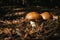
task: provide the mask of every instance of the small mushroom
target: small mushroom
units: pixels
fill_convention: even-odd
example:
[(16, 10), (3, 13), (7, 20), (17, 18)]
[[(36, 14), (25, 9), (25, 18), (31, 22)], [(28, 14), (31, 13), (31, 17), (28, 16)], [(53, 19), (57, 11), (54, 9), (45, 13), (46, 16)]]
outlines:
[[(31, 23), (32, 27), (35, 27), (36, 26), (34, 21), (39, 20), (41, 19), (41, 15), (40, 17), (39, 13), (35, 12), (29, 12), (25, 17), (25, 19), (30, 21), (30, 25)], [(32, 20), (33, 20), (33, 21), (32, 22)]]
[(53, 20), (57, 20), (58, 18), (58, 16), (53, 15)]
[(36, 20), (41, 18), (41, 16), (36, 12), (29, 12), (25, 17), (25, 19), (30, 20)]
[(44, 20), (47, 20), (51, 18), (51, 14), (50, 16), (49, 12), (42, 12), (44, 13), (40, 14)]

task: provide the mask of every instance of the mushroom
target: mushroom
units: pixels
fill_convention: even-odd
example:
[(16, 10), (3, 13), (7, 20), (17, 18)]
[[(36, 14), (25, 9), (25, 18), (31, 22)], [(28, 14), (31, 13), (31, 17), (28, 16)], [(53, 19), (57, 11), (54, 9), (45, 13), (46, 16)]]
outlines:
[(42, 12), (44, 13), (40, 14), (44, 20), (47, 20), (51, 18), (51, 14), (50, 16), (49, 12)]
[[(32, 27), (35, 27), (36, 25), (34, 21), (41, 19), (41, 15), (40, 17), (39, 13), (35, 12), (29, 12), (25, 17), (26, 20), (29, 20)], [(32, 22), (32, 20), (33, 20), (33, 21)]]
[(44, 20), (49, 20), (47, 19), (53, 18), (53, 20), (57, 20), (58, 18), (58, 16), (51, 14), (48, 13), (50, 12), (42, 12), (44, 13), (40, 14)]
[(58, 16), (54, 15), (53, 16), (53, 20), (57, 20), (58, 18)]
[(29, 12), (25, 17), (25, 19), (30, 20), (36, 20), (41, 18), (39, 14), (36, 12)]

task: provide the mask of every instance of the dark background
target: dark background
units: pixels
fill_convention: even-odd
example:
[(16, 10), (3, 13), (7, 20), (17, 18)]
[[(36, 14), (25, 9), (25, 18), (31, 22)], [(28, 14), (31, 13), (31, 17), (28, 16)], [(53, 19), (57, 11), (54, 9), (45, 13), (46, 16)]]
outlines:
[(29, 5), (32, 6), (38, 6), (36, 5), (41, 6), (53, 7), (58, 6), (58, 8), (60, 4), (60, 0), (24, 0), (26, 1), (22, 0), (0, 0), (0, 6), (17, 6), (18, 8), (18, 6), (22, 7), (20, 6), (25, 7)]

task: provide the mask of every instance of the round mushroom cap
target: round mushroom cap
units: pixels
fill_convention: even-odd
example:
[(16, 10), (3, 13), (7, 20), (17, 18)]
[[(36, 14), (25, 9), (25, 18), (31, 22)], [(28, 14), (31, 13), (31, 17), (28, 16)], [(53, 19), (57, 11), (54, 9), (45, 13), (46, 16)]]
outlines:
[(41, 18), (41, 16), (36, 12), (29, 12), (25, 17), (25, 19), (30, 20), (36, 20)]
[(49, 12), (42, 12), (44, 13), (40, 14), (44, 20), (50, 19), (51, 15), (50, 16)]

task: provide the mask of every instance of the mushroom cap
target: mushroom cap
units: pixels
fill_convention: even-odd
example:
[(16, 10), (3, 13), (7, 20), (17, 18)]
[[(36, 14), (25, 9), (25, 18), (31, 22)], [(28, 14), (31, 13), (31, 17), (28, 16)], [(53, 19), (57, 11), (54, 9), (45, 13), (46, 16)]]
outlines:
[(50, 16), (49, 12), (42, 12), (44, 13), (40, 14), (44, 20), (50, 19), (51, 15)]
[(30, 20), (36, 20), (41, 18), (39, 14), (36, 12), (29, 12), (25, 17), (25, 19)]

